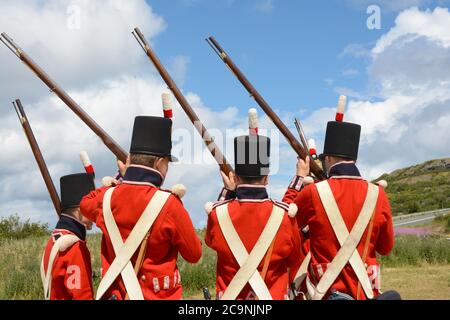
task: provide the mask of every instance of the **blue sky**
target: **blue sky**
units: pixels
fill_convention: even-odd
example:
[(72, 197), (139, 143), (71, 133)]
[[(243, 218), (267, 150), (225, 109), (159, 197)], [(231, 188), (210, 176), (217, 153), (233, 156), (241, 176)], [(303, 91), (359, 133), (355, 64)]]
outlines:
[[(396, 13), (390, 11), (382, 12), (382, 30), (369, 30), (366, 26), (366, 7), (347, 4), (341, 1), (273, 1), (273, 8), (269, 12), (258, 9), (258, 4), (265, 1), (180, 1), (148, 1), (156, 12), (163, 15), (168, 25), (167, 30), (155, 40), (155, 49), (169, 64), (172, 55), (183, 55), (189, 57), (188, 70), (183, 88), (199, 92), (206, 104), (218, 110), (230, 105), (246, 108), (254, 104), (240, 85), (203, 40), (209, 35), (213, 35), (221, 44), (269, 103), (275, 108), (295, 111), (305, 109), (309, 112), (325, 106), (335, 105), (337, 96), (336, 89), (340, 87), (350, 88), (354, 91), (364, 91), (367, 83), (367, 59), (360, 59), (347, 55), (342, 55), (345, 48), (351, 44), (370, 45), (392, 26)], [(332, 85), (326, 81), (333, 80)], [(348, 75), (342, 75), (347, 71)]]

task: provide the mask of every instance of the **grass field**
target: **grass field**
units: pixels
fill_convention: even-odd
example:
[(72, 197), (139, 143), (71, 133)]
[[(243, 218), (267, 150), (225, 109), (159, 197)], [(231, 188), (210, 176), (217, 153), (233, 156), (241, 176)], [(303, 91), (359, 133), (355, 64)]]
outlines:
[(381, 282), (382, 290), (396, 289), (405, 300), (413, 300), (417, 299), (424, 300), (450, 300), (450, 264), (444, 265), (436, 265), (425, 264), (418, 266), (410, 266), (394, 268), (383, 268)]
[[(397, 238), (396, 246), (390, 257), (383, 259), (382, 280), (382, 290), (397, 289), (405, 299), (450, 299), (450, 241), (444, 237), (430, 237), (402, 236)], [(0, 296), (0, 300), (19, 299), (43, 299), (42, 286), (39, 273), (40, 256), (47, 240), (46, 236), (33, 238), (6, 240), (0, 240)], [(202, 287), (208, 287), (214, 294), (215, 280), (215, 257), (213, 252), (204, 245), (204, 254), (199, 264), (192, 265), (180, 260), (179, 265), (185, 290), (184, 295), (185, 299), (202, 299)], [(100, 259), (98, 254), (100, 246), (100, 235), (89, 236), (88, 242), (92, 253), (94, 274), (94, 283), (96, 287), (99, 282)]]

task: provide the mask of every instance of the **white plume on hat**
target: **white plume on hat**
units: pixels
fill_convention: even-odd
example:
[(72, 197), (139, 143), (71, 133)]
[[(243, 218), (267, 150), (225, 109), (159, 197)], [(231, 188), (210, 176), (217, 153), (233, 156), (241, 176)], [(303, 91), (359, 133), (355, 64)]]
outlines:
[(315, 142), (315, 140), (311, 138), (312, 139), (308, 139), (308, 145), (309, 149), (313, 149), (317, 150)]
[(173, 106), (172, 97), (172, 93), (169, 91), (167, 90), (162, 93), (162, 101), (164, 116), (166, 118), (172, 118), (173, 114), (172, 113)]
[(339, 98), (338, 104), (337, 107), (337, 113), (340, 113), (344, 115), (347, 102), (347, 97), (345, 95), (341, 95)]
[(86, 151), (81, 151), (80, 154), (80, 158), (85, 168), (86, 167), (87, 167), (91, 165), (92, 164)]
[(256, 109), (255, 108), (251, 108), (248, 112), (248, 118), (250, 134), (257, 134), (258, 132), (259, 121), (258, 120), (258, 114)]

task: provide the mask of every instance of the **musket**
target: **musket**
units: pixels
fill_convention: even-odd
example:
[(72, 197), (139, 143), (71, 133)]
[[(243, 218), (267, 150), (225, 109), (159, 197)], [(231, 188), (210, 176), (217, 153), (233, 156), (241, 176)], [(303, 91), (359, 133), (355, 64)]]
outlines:
[(294, 123), (298, 132), (300, 138), (301, 144), (302, 142), (303, 147), (305, 150), (309, 150), (309, 148), (302, 126), (300, 122), (297, 118), (294, 118)]
[(18, 99), (12, 102), (13, 105), (20, 121), (36, 161), (43, 178), (51, 199), (56, 212), (59, 216), (61, 212), (60, 205), (60, 199), (51, 177), (40, 149), (38, 144), (36, 140), (29, 122), (24, 110), (23, 106), (20, 100)]
[[(260, 106), (285, 137), (298, 156), (304, 159), (309, 155), (308, 150), (304, 149), (295, 137), (265, 100), (249, 81), (224, 50), (215, 39), (214, 37), (210, 37), (206, 40), (215, 52), (242, 84), (249, 93)], [(323, 179), (324, 175), (322, 169), (315, 163), (311, 161), (311, 170), (318, 179)]]
[(6, 33), (2, 33), (0, 39), (18, 58), (34, 72), (36, 76), (44, 82), (49, 88), (53, 92), (90, 128), (103, 142), (116, 157), (123, 162), (126, 162), (127, 154), (94, 120), (60, 87), (57, 83), (50, 78), (48, 74), (27, 55)]
[(193, 109), (176, 84), (155, 53), (152, 49), (139, 28), (135, 28), (132, 33), (157, 70), (187, 115), (190, 120), (201, 136), (208, 149), (219, 165), (220, 169), (227, 175), (233, 170), (231, 166), (227, 161), (225, 157), (215, 143), (213, 138), (202, 123)]

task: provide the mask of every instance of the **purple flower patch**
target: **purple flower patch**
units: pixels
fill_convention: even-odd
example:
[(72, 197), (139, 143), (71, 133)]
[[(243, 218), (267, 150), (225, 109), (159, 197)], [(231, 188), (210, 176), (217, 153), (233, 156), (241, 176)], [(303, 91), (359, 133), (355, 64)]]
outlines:
[(410, 234), (419, 236), (423, 236), (431, 234), (431, 232), (429, 229), (425, 228), (405, 228), (397, 227), (399, 228), (394, 228), (394, 233), (395, 235)]

